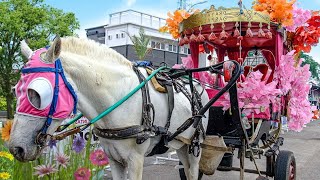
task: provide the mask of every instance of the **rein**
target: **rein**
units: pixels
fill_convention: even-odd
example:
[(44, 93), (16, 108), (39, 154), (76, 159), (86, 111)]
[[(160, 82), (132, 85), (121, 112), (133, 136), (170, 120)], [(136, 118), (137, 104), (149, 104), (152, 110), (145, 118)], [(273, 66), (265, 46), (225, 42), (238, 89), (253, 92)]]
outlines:
[[(124, 97), (114, 104), (108, 108), (103, 112), (91, 120), (90, 121), (90, 122), (84, 125), (79, 126), (65, 132), (59, 134), (52, 137), (52, 139), (57, 140), (61, 140), (70, 135), (75, 134), (84, 130), (90, 126), (91, 125), (98, 121), (102, 118), (110, 113), (115, 109), (121, 105), (121, 104), (127, 100), (139, 90), (149, 81), (150, 81), (152, 77), (153, 77), (159, 72), (162, 70), (168, 68), (165, 66), (163, 66), (155, 70), (142, 82), (135, 88), (131, 91)], [(64, 130), (69, 126), (74, 123), (84, 115), (81, 112), (80, 114), (66, 124), (65, 125), (61, 125), (57, 130), (57, 132), (60, 132)]]

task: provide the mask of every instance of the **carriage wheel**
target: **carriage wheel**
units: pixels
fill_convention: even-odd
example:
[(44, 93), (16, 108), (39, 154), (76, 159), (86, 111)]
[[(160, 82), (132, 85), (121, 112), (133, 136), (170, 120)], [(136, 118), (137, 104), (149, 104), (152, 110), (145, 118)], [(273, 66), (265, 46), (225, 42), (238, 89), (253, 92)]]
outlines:
[(275, 167), (275, 173), (274, 180), (295, 180), (296, 178), (296, 163), (295, 158), (293, 152), (289, 151), (280, 151), (280, 152), (277, 157)]
[[(179, 175), (181, 180), (187, 180), (184, 170), (184, 168), (179, 168)], [(198, 180), (201, 180), (203, 175), (202, 171), (201, 173), (199, 169), (199, 171)], [(179, 165), (183, 165), (182, 164), (179, 160)]]

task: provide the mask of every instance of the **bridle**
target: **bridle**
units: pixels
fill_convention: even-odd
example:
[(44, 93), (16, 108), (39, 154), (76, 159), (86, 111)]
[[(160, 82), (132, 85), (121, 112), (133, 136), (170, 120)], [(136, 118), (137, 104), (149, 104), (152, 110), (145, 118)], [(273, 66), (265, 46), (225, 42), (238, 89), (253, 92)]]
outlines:
[(53, 99), (52, 100), (50, 107), (49, 113), (48, 113), (46, 121), (42, 128), (40, 130), (35, 139), (35, 143), (40, 147), (42, 147), (45, 145), (47, 137), (52, 135), (47, 134), (47, 131), (52, 122), (53, 118), (53, 114), (55, 113), (57, 105), (59, 92), (59, 76), (61, 77), (69, 92), (71, 94), (74, 101), (73, 112), (73, 114), (76, 114), (77, 110), (77, 96), (73, 88), (69, 82), (67, 80), (65, 76), (61, 62), (59, 58), (55, 60), (55, 66), (54, 68), (48, 67), (42, 67), (24, 68), (21, 70), (22, 74), (35, 73), (53, 73), (55, 74)]

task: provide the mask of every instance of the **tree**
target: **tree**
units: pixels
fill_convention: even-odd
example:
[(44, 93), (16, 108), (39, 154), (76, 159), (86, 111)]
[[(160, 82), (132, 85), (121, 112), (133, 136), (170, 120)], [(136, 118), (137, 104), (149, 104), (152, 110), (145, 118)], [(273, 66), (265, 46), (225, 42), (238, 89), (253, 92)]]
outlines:
[(127, 31), (126, 33), (129, 37), (133, 43), (134, 49), (139, 60), (144, 60), (145, 56), (149, 54), (151, 52), (152, 48), (148, 48), (148, 45), (150, 41), (150, 37), (146, 35), (144, 30), (145, 29), (141, 28), (139, 30), (139, 36), (133, 35), (134, 36), (130, 35)]
[(309, 64), (310, 66), (311, 77), (319, 83), (320, 81), (320, 76), (319, 78), (320, 70), (320, 64), (313, 59), (312, 56), (308, 55), (304, 53), (301, 53), (300, 56), (300, 58), (304, 58), (304, 60), (301, 65), (302, 66), (306, 65), (304, 64)]
[(11, 87), (15, 85), (19, 77), (19, 70), (21, 66), (25, 61), (20, 54), (20, 41), (25, 39), (29, 42), (30, 47), (34, 49), (43, 47), (48, 44), (55, 34), (62, 36), (74, 35), (74, 31), (79, 28), (79, 23), (74, 14), (72, 13), (66, 13), (61, 10), (51, 7), (43, 3), (43, 0), (4, 0), (0, 2), (0, 59), (0, 83), (1, 95), (5, 97), (7, 104), (7, 118), (13, 118), (13, 103), (14, 97), (11, 91)]

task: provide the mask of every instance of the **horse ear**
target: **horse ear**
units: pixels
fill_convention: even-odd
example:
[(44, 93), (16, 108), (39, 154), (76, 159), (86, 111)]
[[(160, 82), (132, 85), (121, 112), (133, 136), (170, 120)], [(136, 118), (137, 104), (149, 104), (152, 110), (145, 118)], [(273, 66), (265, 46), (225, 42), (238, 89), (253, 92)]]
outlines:
[(52, 45), (50, 47), (46, 53), (46, 60), (53, 63), (59, 56), (61, 51), (61, 38), (58, 36), (57, 36), (54, 41)]
[(21, 51), (22, 55), (29, 59), (33, 53), (33, 52), (26, 42), (24, 41), (26, 40), (22, 40), (20, 43)]

